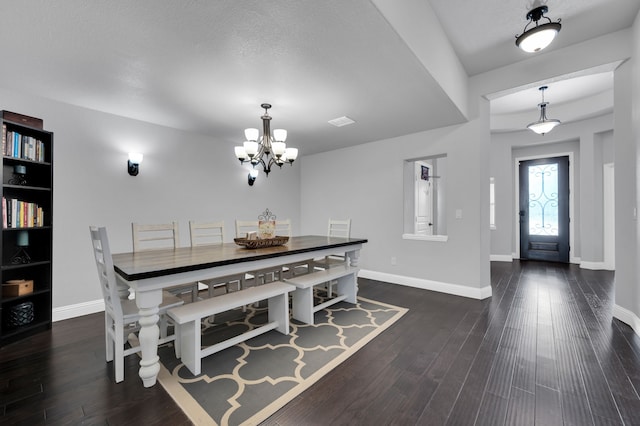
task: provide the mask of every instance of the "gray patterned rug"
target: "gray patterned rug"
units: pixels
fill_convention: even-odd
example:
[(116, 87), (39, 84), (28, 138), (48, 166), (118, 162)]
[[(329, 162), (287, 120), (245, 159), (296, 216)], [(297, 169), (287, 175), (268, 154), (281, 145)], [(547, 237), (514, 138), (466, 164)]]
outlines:
[[(260, 423), (286, 404), (394, 323), (406, 313), (407, 309), (358, 297), (358, 305), (341, 302), (316, 313), (315, 325), (311, 326), (292, 320), (288, 336), (272, 331), (202, 359), (202, 374), (194, 377), (175, 356), (172, 346), (161, 347), (158, 352), (161, 362), (159, 381), (195, 425), (251, 425)], [(250, 307), (244, 313), (241, 309), (216, 316), (214, 321), (203, 326), (203, 345), (209, 345), (243, 332), (266, 322), (266, 308)]]

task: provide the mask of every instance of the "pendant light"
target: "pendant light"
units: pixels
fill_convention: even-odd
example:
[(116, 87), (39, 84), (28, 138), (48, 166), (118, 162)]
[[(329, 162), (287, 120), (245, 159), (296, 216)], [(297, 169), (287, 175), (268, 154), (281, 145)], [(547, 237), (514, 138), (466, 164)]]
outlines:
[(561, 124), (560, 120), (554, 119), (548, 119), (546, 116), (546, 108), (549, 103), (544, 101), (544, 92), (549, 86), (542, 86), (538, 89), (542, 92), (542, 102), (538, 105), (540, 108), (540, 116), (538, 121), (530, 123), (527, 128), (535, 132), (535, 133), (544, 135), (544, 134), (549, 132), (558, 125)]
[[(522, 34), (516, 37), (516, 45), (524, 51), (530, 53), (540, 51), (549, 45), (553, 40), (561, 28), (560, 19), (554, 23), (548, 18), (543, 15), (548, 12), (548, 6), (540, 6), (528, 12), (526, 17), (529, 21), (526, 25)], [(538, 21), (543, 18), (549, 21), (538, 26)], [(534, 22), (536, 26), (527, 30), (527, 27)]]

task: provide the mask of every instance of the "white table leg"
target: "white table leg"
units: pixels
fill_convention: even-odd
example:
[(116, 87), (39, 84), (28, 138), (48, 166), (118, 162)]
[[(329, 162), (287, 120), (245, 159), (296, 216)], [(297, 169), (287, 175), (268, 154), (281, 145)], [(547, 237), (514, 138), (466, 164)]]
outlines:
[[(358, 267), (359, 260), (360, 254), (360, 250), (356, 250), (348, 252), (347, 251), (347, 255), (350, 261), (350, 266), (354, 267)], [(355, 282), (354, 286), (354, 290), (355, 294), (353, 295), (354, 301), (351, 303), (357, 303), (357, 296), (359, 288), (358, 289), (358, 284), (357, 273), (354, 277)]]
[(151, 291), (136, 292), (136, 303), (139, 309), (140, 318), (139, 323), (141, 327), (139, 334), (139, 340), (141, 348), (141, 357), (139, 375), (143, 382), (144, 387), (150, 387), (155, 385), (160, 368), (157, 352), (159, 337), (158, 317), (159, 306), (162, 300), (162, 290), (153, 290)]

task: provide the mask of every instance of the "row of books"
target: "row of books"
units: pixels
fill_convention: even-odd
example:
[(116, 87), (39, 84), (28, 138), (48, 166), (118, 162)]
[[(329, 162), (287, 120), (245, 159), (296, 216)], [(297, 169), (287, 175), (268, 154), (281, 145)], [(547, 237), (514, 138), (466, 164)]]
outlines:
[(8, 199), (4, 197), (2, 199), (2, 211), (3, 229), (14, 228), (39, 227), (44, 226), (44, 213), (42, 208), (35, 203), (28, 202), (15, 199)]
[(41, 162), (45, 162), (45, 147), (43, 142), (31, 136), (23, 135), (18, 132), (6, 129), (8, 128), (3, 123), (2, 136), (2, 155), (5, 156)]

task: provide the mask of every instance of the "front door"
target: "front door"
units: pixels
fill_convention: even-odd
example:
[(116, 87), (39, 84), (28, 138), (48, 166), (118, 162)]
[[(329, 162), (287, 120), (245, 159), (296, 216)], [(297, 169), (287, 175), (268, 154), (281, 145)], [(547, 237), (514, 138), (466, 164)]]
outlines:
[(520, 192), (520, 259), (540, 260), (569, 263), (569, 160), (567, 156), (560, 157), (522, 161), (519, 166)]

